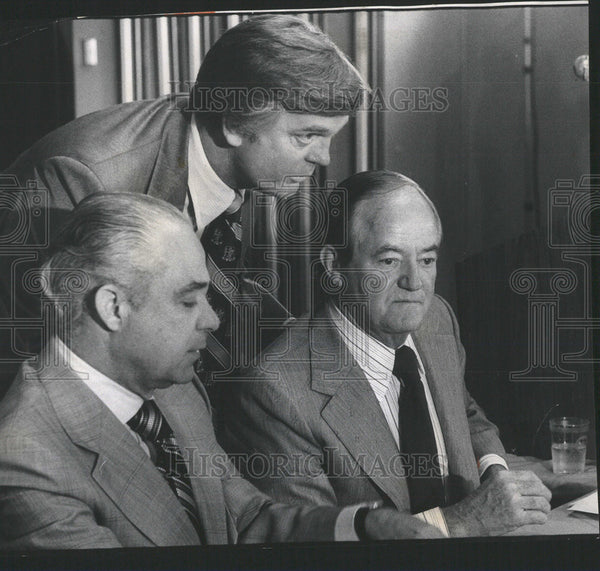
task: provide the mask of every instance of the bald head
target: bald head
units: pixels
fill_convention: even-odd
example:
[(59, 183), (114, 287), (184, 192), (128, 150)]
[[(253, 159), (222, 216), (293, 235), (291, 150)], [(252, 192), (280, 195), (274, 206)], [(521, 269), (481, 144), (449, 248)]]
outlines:
[(374, 193), (357, 202), (350, 219), (348, 238), (349, 242), (348, 253), (350, 257), (353, 250), (372, 237), (376, 231), (380, 229), (384, 230), (401, 218), (408, 224), (413, 221), (431, 226), (436, 236), (437, 246), (441, 241), (441, 223), (435, 208), (429, 199), (418, 186), (410, 184), (403, 184), (401, 186), (384, 190), (378, 193)]
[[(337, 249), (341, 264), (345, 264), (350, 260), (354, 246), (364, 236), (364, 232), (370, 232), (376, 225), (384, 223), (384, 215), (408, 209), (426, 209), (432, 218), (438, 233), (438, 241), (441, 242), (442, 234), (442, 224), (435, 206), (418, 184), (407, 176), (391, 171), (381, 170), (377, 171), (367, 171), (355, 174), (343, 181), (339, 186), (344, 192), (346, 200), (346, 228), (332, 217), (328, 226), (328, 234), (326, 243), (340, 245)], [(391, 211), (388, 202), (393, 199), (397, 203)], [(394, 197), (399, 197), (397, 202)]]

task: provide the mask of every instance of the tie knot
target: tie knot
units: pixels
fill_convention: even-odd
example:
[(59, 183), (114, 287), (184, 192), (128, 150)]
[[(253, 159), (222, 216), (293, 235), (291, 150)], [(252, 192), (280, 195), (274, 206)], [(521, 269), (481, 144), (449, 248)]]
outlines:
[(420, 378), (418, 372), (418, 362), (414, 351), (408, 346), (405, 345), (396, 350), (395, 355), (395, 359), (393, 373), (396, 377), (401, 378), (406, 388), (410, 388), (415, 382), (420, 382)]
[(166, 423), (160, 410), (154, 400), (149, 399), (145, 401), (134, 417), (127, 422), (128, 426), (137, 433), (145, 440), (152, 442), (156, 441), (160, 436)]

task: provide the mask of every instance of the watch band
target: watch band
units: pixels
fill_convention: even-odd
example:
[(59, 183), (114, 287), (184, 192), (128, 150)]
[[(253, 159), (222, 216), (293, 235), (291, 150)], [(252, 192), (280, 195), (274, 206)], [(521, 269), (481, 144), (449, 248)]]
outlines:
[(370, 539), (367, 534), (365, 524), (367, 515), (371, 511), (382, 507), (383, 503), (382, 501), (378, 501), (370, 504), (359, 507), (355, 513), (354, 518), (354, 529), (359, 541), (367, 541)]

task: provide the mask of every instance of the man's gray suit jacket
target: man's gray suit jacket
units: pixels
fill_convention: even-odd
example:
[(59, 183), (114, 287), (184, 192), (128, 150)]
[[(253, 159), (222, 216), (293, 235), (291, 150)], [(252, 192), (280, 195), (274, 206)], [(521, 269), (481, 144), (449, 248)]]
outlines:
[(16, 161), (6, 169), (5, 173), (15, 175), (23, 187), (31, 180), (40, 188), (48, 189), (51, 209), (70, 210), (86, 196), (95, 192), (128, 192), (148, 194), (165, 200), (182, 210), (187, 190), (187, 145), (191, 114), (184, 112), (186, 99), (164, 98), (121, 104), (83, 116), (51, 132), (18, 157)]
[[(196, 545), (201, 543), (185, 512), (166, 481), (129, 431), (82, 381), (77, 374), (65, 367), (52, 364), (53, 350), (51, 346), (40, 361), (47, 364), (40, 369), (36, 362), (26, 362), (0, 407), (0, 549), (44, 549)], [(243, 542), (308, 541), (333, 540), (335, 522), (340, 509), (292, 507), (274, 503), (236, 473), (215, 438), (206, 394), (198, 382), (156, 391), (156, 401), (173, 429), (180, 448), (189, 463), (190, 478), (202, 528), (202, 542), (208, 544)]]
[[(324, 310), (311, 319), (303, 317), (262, 354), (258, 367), (240, 374), (240, 380), (230, 391), (231, 401), (223, 410), (223, 432), (218, 436), (225, 449), (235, 455), (242, 469), (259, 488), (280, 501), (317, 505), (348, 505), (363, 501), (380, 500), (403, 511), (410, 511), (410, 503), (399, 451), (376, 397), (361, 369), (352, 357)], [(479, 485), (477, 460), (487, 453), (505, 454), (496, 429), (469, 394), (463, 381), (465, 357), (455, 316), (446, 301), (436, 295), (423, 323), (413, 337), (423, 363), (444, 438), (449, 464), (448, 492), (451, 503), (459, 500)]]

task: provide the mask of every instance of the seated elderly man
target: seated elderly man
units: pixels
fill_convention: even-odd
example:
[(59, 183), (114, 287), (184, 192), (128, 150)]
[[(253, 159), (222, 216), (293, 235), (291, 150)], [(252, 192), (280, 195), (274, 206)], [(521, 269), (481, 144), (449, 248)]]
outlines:
[(440, 219), (433, 204), (414, 181), (391, 171), (357, 173), (339, 185), (347, 191), (348, 241), (343, 243), (344, 229), (332, 223), (328, 243), (345, 247), (324, 246), (320, 253), (325, 272), (322, 281), (331, 298), (314, 316), (301, 319), (262, 354), (259, 367), (244, 374), (243, 379), (230, 393), (234, 399), (224, 411), (224, 431), (221, 441), (227, 451), (236, 454), (245, 473), (257, 486), (280, 501), (317, 505), (345, 506), (360, 501), (378, 501), (424, 519), (449, 536), (474, 536), (504, 533), (524, 525), (546, 522), (551, 494), (533, 472), (508, 472), (498, 431), (469, 394), (463, 380), (465, 357), (455, 316), (447, 302), (435, 294), (436, 262), (442, 234)]
[(153, 197), (123, 193), (101, 193), (85, 198), (71, 213), (42, 269), (42, 279), (58, 320), (49, 319), (49, 330), (55, 332), (39, 357), (24, 364), (0, 407), (0, 549), (48, 549), (188, 545), (272, 541), (358, 539), (358, 535), (373, 539), (438, 536), (437, 530), (412, 517), (394, 510), (368, 510), (364, 507), (302, 507), (277, 504), (238, 475), (215, 440), (206, 393), (194, 373), (194, 364), (206, 342), (207, 334), (218, 326), (218, 319), (205, 298), (209, 280), (204, 251), (189, 222), (175, 207)]

